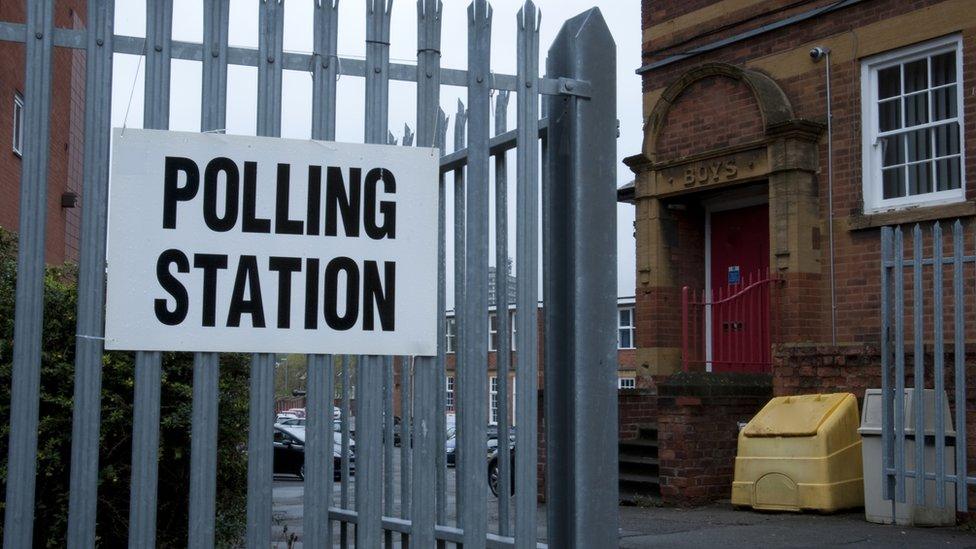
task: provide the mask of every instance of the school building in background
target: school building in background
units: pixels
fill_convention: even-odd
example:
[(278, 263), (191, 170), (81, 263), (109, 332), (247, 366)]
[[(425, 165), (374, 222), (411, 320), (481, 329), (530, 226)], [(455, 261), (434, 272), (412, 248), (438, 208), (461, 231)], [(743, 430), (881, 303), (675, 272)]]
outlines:
[[(976, 204), (973, 165), (976, 98), (971, 93), (976, 75), (976, 11), (968, 0), (642, 0), (642, 65), (636, 70), (643, 83), (644, 142), (626, 161), (636, 180), (618, 190), (618, 199), (636, 208), (636, 390), (621, 396), (621, 493), (656, 495), (671, 503), (699, 503), (729, 497), (738, 422), (749, 419), (772, 395), (851, 392), (861, 399), (866, 388), (881, 387), (880, 227), (921, 223), (927, 236), (934, 222), (963, 221), (970, 251)], [(630, 468), (624, 457), (643, 452), (648, 465)], [(635, 470), (645, 473), (643, 480), (630, 477)], [(967, 422), (972, 441), (976, 421)], [(973, 396), (965, 405), (973, 417)]]
[[(636, 348), (635, 301), (633, 297), (619, 297), (617, 301), (617, 311), (616, 324), (618, 337), (617, 346), (617, 377), (618, 389), (632, 389), (636, 387), (636, 373), (635, 366)], [(489, 309), (488, 355), (486, 363), (478, 364), (473, 367), (487, 368), (489, 384), (489, 424), (497, 424), (499, 420), (498, 412), (499, 392), (499, 373), (497, 365), (499, 341), (497, 308), (492, 305)], [(458, 372), (457, 353), (458, 346), (455, 315), (452, 310), (447, 312), (445, 336), (446, 364), (446, 412), (452, 414), (455, 410), (455, 390)], [(516, 311), (513, 303), (508, 310), (510, 331), (511, 369), (508, 374), (508, 417), (509, 425), (513, 425), (515, 416), (515, 370), (518, 353), (515, 345), (515, 325)], [(539, 365), (540, 363), (538, 386), (541, 391), (544, 386), (544, 315), (543, 304), (539, 302), (537, 318)]]
[[(55, 48), (53, 54), (50, 149), (47, 184), (47, 214), (45, 262), (52, 265), (78, 260), (84, 129), (85, 52), (79, 49)], [(1, 42), (0, 47), (0, 227), (11, 232), (18, 232), (20, 199), (21, 158), (24, 145), (24, 107), (25, 46), (21, 43)], [(66, 0), (58, 2), (54, 10), (54, 27), (80, 29), (85, 28), (86, 4), (85, 0)], [(0, 2), (0, 19), (20, 23), (25, 22), (25, 2)]]

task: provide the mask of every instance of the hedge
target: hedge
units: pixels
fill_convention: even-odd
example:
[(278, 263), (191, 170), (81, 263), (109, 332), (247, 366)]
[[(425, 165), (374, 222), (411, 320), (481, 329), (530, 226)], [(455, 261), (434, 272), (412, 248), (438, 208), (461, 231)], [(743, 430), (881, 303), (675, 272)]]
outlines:
[[(44, 316), (34, 538), (34, 546), (59, 547), (65, 545), (69, 485), (74, 369), (74, 342), (77, 294), (75, 266), (47, 267), (44, 288)], [(103, 362), (98, 498), (97, 544), (102, 547), (124, 546), (127, 541), (131, 456), (134, 372), (133, 353), (106, 351)], [(161, 547), (185, 547), (188, 519), (190, 424), (192, 404), (192, 355), (188, 353), (164, 353), (162, 366), (161, 413), (159, 459), (157, 544)], [(246, 486), (249, 359), (243, 354), (223, 354), (220, 361), (220, 384), (218, 458), (217, 537), (219, 546), (240, 546), (246, 522)], [(0, 485), (0, 494), (4, 494), (7, 474), (16, 266), (16, 236), (0, 228)]]

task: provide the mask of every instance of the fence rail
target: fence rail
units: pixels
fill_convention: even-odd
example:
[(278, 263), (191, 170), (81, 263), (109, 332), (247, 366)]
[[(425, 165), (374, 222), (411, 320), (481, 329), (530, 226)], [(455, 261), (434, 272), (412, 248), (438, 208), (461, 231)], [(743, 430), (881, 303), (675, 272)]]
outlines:
[(687, 286), (682, 288), (682, 366), (684, 371), (688, 371), (693, 367), (700, 367), (707, 371), (753, 372), (770, 373), (772, 368), (771, 359), (771, 338), (770, 307), (771, 291), (779, 281), (767, 273), (749, 273), (739, 284), (710, 290), (694, 290)]
[[(951, 255), (945, 256), (946, 245), (941, 222), (933, 223), (929, 232), (931, 240), (927, 245), (922, 225), (916, 224), (911, 231), (911, 257), (905, 258), (905, 236), (902, 227), (883, 227), (881, 233), (881, 292), (882, 416), (883, 490), (884, 498), (899, 503), (907, 502), (907, 479), (914, 479), (914, 502), (926, 502), (927, 482), (917, 482), (922, 478), (934, 481), (936, 506), (943, 507), (947, 504), (946, 485), (954, 486), (957, 510), (968, 510), (968, 486), (976, 485), (976, 477), (967, 476), (968, 447), (966, 397), (966, 339), (967, 321), (967, 286), (971, 288), (972, 273), (967, 273), (970, 264), (976, 263), (976, 256), (966, 255), (965, 233), (962, 221), (952, 223)], [(946, 434), (950, 430), (942, 401), (947, 388), (947, 371), (952, 368), (954, 418), (956, 438), (954, 452), (955, 474), (946, 471)], [(911, 338), (912, 376), (915, 403), (913, 417), (908, 416), (905, 403), (906, 383), (906, 335)], [(930, 431), (934, 439), (934, 471), (929, 471), (925, 456), (927, 443), (919, 443), (914, 433), (925, 433), (921, 440), (928, 439)], [(926, 389), (934, 389), (933, 418), (928, 418), (923, 396)], [(909, 275), (911, 330), (906, 329), (906, 272)], [(915, 438), (913, 461), (915, 465), (909, 467), (906, 441)], [(945, 294), (946, 268), (950, 267), (951, 294)], [(926, 365), (926, 341), (931, 342), (932, 365)], [(951, 329), (946, 329), (945, 322), (951, 308)], [(947, 360), (947, 343), (952, 344), (951, 361)]]
[[(517, 12), (517, 73), (495, 74), (490, 67), (491, 8), (486, 0), (474, 0), (468, 8), (468, 69), (458, 70), (440, 67), (442, 4), (436, 0), (417, 0), (417, 64), (389, 62), (391, 0), (366, 0), (366, 59), (339, 58), (336, 47), (340, 26), (337, 0), (314, 2), (312, 53), (283, 52), (284, 2), (260, 1), (257, 49), (228, 45), (230, 0), (203, 2), (203, 42), (172, 41), (173, 0), (146, 0), (146, 38), (114, 35), (115, 0), (88, 0), (87, 30), (53, 28), (53, 1), (28, 2), (27, 23), (0, 22), (0, 41), (26, 43), (25, 115), (10, 441), (4, 539), (7, 548), (32, 546), (41, 345), (45, 204), (52, 89), (52, 52), (55, 47), (85, 49), (87, 59), (82, 223), (68, 547), (95, 546), (105, 285), (105, 244), (113, 55), (130, 54), (146, 58), (144, 127), (164, 130), (169, 126), (170, 68), (174, 59), (202, 62), (201, 131), (219, 131), (225, 127), (228, 66), (240, 65), (258, 68), (257, 135), (275, 137), (281, 134), (282, 70), (304, 71), (312, 75), (312, 140), (335, 140), (337, 76), (354, 76), (366, 79), (365, 141), (388, 144), (389, 81), (417, 83), (416, 146), (441, 148), (437, 311), (446, 311), (447, 238), (454, 238), (455, 305), (459, 346), (457, 522), (450, 525), (445, 467), (445, 321), (437, 319), (438, 355), (399, 358), (403, 423), (400, 484), (393, 482), (394, 357), (308, 355), (304, 541), (313, 547), (329, 545), (336, 534), (342, 546), (392, 546), (394, 538), (423, 547), (453, 543), (473, 547), (538, 547), (536, 514), (538, 355), (537, 316), (541, 209), (547, 296), (545, 339), (549, 345), (571, 334), (587, 343), (585, 351), (562, 357), (547, 379), (548, 404), (580, 395), (580, 382), (589, 388), (573, 410), (552, 409), (549, 415), (549, 466), (549, 540), (557, 546), (607, 546), (616, 542), (616, 478), (616, 452), (603, 424), (617, 412), (612, 372), (595, 372), (587, 365), (615, 356), (614, 311), (615, 253), (614, 176), (616, 135), (614, 45), (602, 16), (595, 8), (567, 21), (550, 51), (545, 76), (539, 77), (539, 11), (530, 0)], [(508, 257), (506, 152), (516, 148), (517, 360), (515, 364), (517, 446), (514, 501), (505, 489), (497, 504), (504, 523), (495, 534), (487, 526), (485, 446), (488, 405), (487, 368), (487, 285), (490, 229), (489, 188), (493, 182), (496, 194), (496, 262)], [(155, 546), (161, 367), (161, 352), (136, 352), (129, 546)], [(188, 546), (212, 547), (215, 533), (219, 358), (214, 352), (194, 354)], [(247, 481), (247, 547), (266, 547), (271, 537), (274, 354), (252, 356)], [(447, 117), (439, 105), (442, 85), (467, 86), (467, 108), (459, 102), (453, 153), (445, 153)], [(333, 394), (341, 394), (339, 495), (332, 497)], [(517, 129), (504, 127), (508, 92), (517, 92)], [(452, 182), (455, 207), (453, 235), (448, 232), (445, 203)], [(489, 131), (492, 92), (500, 92), (494, 136)], [(541, 98), (558, 121), (552, 126), (539, 114)], [(413, 133), (406, 127), (402, 145), (413, 146)], [(498, 173), (490, 181), (489, 162), (493, 156)], [(560, 147), (546, 144), (552, 132)], [(581, 473), (567, 464), (586, 464)]]

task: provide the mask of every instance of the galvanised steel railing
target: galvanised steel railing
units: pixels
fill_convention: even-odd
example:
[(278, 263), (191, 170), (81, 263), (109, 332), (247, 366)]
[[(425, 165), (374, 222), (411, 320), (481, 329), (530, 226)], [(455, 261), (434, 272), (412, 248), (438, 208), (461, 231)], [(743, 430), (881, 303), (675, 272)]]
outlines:
[[(962, 222), (957, 220), (952, 226), (951, 243), (945, 241), (941, 223), (933, 222), (928, 243), (921, 225), (917, 224), (911, 230), (910, 257), (906, 258), (905, 236), (902, 227), (883, 227), (881, 233), (881, 271), (882, 447), (882, 483), (884, 499), (903, 504), (907, 501), (907, 479), (913, 479), (915, 502), (926, 502), (926, 491), (935, 488), (935, 506), (947, 506), (947, 486), (954, 490), (957, 511), (968, 511), (968, 487), (976, 484), (976, 478), (968, 475), (966, 347), (967, 313), (966, 287), (972, 275), (966, 272), (976, 261), (976, 255), (966, 253), (965, 234)], [(947, 417), (942, 399), (951, 383), (955, 425), (954, 472), (947, 472), (947, 431), (951, 430), (951, 417)], [(906, 375), (910, 372), (914, 389), (914, 413), (909, 416), (906, 406)], [(926, 389), (934, 389), (933, 417), (928, 419), (924, 396)], [(945, 294), (947, 269), (950, 273), (951, 294)], [(914, 439), (914, 450), (909, 454), (905, 439)], [(934, 460), (925, 458), (931, 443), (934, 447)], [(906, 371), (906, 355), (911, 356), (913, 369)], [(906, 351), (906, 336), (913, 347)], [(951, 328), (944, 325), (951, 314)], [(931, 356), (932, 364), (926, 365), (926, 357)], [(907, 291), (912, 292), (910, 301), (906, 299)], [(947, 381), (947, 372), (951, 369), (952, 374)]]
[[(457, 521), (449, 525), (445, 456), (444, 317), (438, 318), (438, 356), (399, 359), (405, 443), (401, 447), (400, 492), (396, 495), (392, 463), (393, 357), (312, 355), (308, 357), (304, 543), (316, 547), (353, 541), (347, 525), (354, 524), (357, 547), (391, 546), (394, 532), (420, 548), (459, 542), (468, 547), (537, 546), (537, 417), (539, 368), (537, 322), (540, 210), (544, 269), (548, 466), (548, 540), (554, 547), (602, 547), (616, 544), (616, 429), (616, 394), (614, 369), (592, 367), (615, 362), (615, 46), (600, 12), (594, 8), (566, 22), (550, 49), (544, 78), (539, 78), (539, 12), (530, 0), (518, 12), (518, 69), (515, 75), (494, 74), (489, 67), (492, 10), (485, 0), (474, 0), (468, 9), (468, 70), (440, 68), (442, 3), (434, 0), (417, 1), (417, 65), (389, 62), (391, 1), (366, 0), (366, 60), (337, 56), (338, 0), (314, 0), (312, 53), (283, 52), (284, 1), (260, 0), (258, 49), (228, 46), (229, 0), (202, 1), (204, 28), (201, 44), (172, 40), (173, 0), (146, 0), (146, 38), (114, 35), (115, 0), (88, 0), (87, 30), (54, 28), (52, 0), (29, 0), (26, 23), (0, 22), (0, 40), (26, 44), (24, 148), (21, 181), (18, 271), (4, 548), (32, 546), (40, 370), (46, 188), (54, 47), (86, 50), (85, 130), (76, 361), (67, 545), (92, 548), (95, 540), (105, 288), (104, 281), (113, 59), (115, 53), (145, 56), (145, 128), (169, 127), (171, 61), (177, 59), (202, 62), (201, 132), (225, 129), (228, 65), (258, 67), (257, 135), (281, 136), (282, 69), (305, 71), (312, 76), (311, 139), (335, 140), (337, 76), (364, 77), (366, 82), (365, 141), (388, 143), (388, 89), (391, 79), (417, 83), (416, 145), (445, 147), (447, 118), (439, 106), (441, 85), (467, 86), (468, 96), (455, 121), (455, 151), (442, 157), (440, 178), (438, 312), (446, 311), (447, 176), (452, 174), (454, 202), (454, 277), (459, 339)], [(516, 148), (517, 359), (515, 366), (517, 424), (514, 503), (501, 489), (499, 533), (488, 533), (485, 446), (488, 406), (487, 347), (490, 157), (496, 162), (495, 260), (508, 258), (506, 151)], [(129, 545), (135, 548), (155, 546), (161, 371), (160, 352), (136, 352)], [(188, 546), (213, 547), (216, 503), (218, 354), (194, 354)], [(272, 428), (274, 354), (254, 354), (251, 367), (246, 546), (267, 547), (272, 533)], [(332, 493), (333, 397), (339, 364), (342, 456), (338, 502)], [(509, 92), (516, 92), (518, 128), (508, 131), (501, 115), (490, 138), (490, 98), (500, 91), (498, 110), (504, 112)], [(354, 475), (350, 460), (352, 415), (357, 425)], [(551, 122), (540, 119), (540, 98)]]

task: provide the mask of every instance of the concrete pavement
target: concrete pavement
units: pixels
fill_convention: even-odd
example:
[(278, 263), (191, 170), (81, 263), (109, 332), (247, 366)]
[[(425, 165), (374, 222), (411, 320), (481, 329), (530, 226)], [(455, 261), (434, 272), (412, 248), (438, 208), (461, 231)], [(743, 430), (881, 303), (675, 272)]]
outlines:
[[(667, 547), (780, 547), (793, 548), (856, 545), (860, 547), (976, 547), (976, 529), (963, 527), (947, 528), (913, 528), (867, 523), (860, 511), (830, 515), (781, 513), (765, 513), (735, 510), (727, 503), (688, 509), (661, 507), (619, 507), (620, 546), (624, 548)], [(272, 547), (301, 549), (304, 484), (295, 477), (276, 477), (273, 488), (274, 514)], [(447, 470), (447, 525), (456, 526), (455, 469)], [(498, 532), (498, 501), (486, 491), (489, 531)], [(539, 519), (538, 539), (544, 542), (547, 538), (545, 505), (540, 505), (537, 510)], [(394, 462), (396, 499), (399, 500), (399, 452), (395, 452)], [(355, 494), (355, 476), (349, 486), (350, 508), (354, 508)], [(339, 503), (340, 482), (333, 484), (334, 502)], [(395, 505), (393, 514), (399, 517), (399, 506)], [(394, 544), (399, 546), (399, 536), (394, 535)], [(334, 542), (339, 543), (338, 527)], [(349, 535), (352, 541), (354, 534), (350, 526)]]
[(976, 533), (964, 527), (948, 528), (913, 528), (867, 523), (861, 511), (830, 515), (783, 513), (764, 513), (734, 510), (728, 503), (689, 509), (620, 507), (621, 544), (622, 548), (667, 547), (783, 547), (794, 548), (856, 545), (860, 547), (976, 547)]

